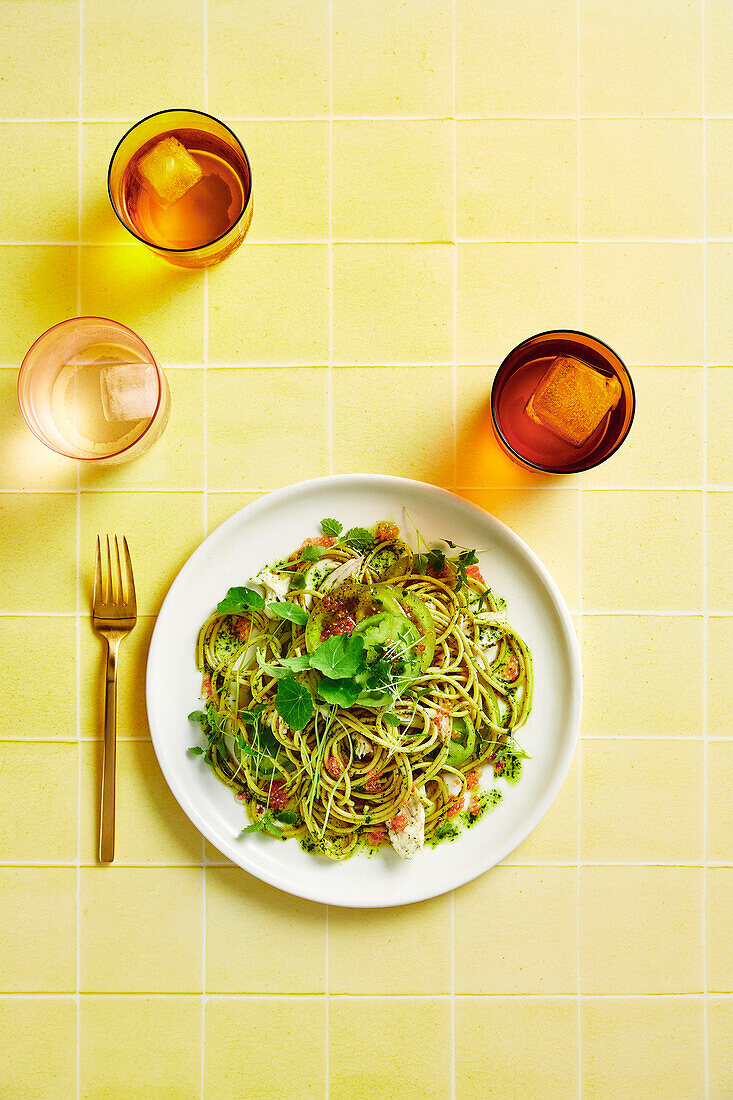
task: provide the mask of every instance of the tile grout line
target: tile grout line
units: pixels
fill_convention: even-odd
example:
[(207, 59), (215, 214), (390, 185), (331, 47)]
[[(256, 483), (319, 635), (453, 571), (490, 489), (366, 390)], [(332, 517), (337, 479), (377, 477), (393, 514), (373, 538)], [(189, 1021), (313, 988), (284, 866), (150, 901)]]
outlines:
[[(456, 111), (456, 69), (457, 65), (456, 22), (456, 0), (452, 0), (452, 183), (453, 193), (452, 198), (453, 310), (452, 355), (451, 375), (452, 389), (452, 455), (453, 487), (455, 491), (458, 481), (457, 444), (457, 339), (458, 283), (457, 206), (457, 134)], [(449, 918), (450, 936), (450, 986), (451, 990), (450, 1011), (450, 1023), (451, 1045), (450, 1057), (451, 1073), (451, 1099), (455, 1100), (456, 1094), (456, 1007), (455, 994), (456, 990), (455, 973), (455, 913), (456, 907), (455, 890), (451, 890)]]
[(702, 587), (701, 591), (703, 618), (702, 645), (702, 681), (701, 690), (703, 750), (703, 820), (702, 881), (701, 954), (703, 985), (704, 1096), (709, 1097), (709, 1021), (708, 998), (707, 921), (708, 803), (709, 750), (708, 745), (708, 634), (709, 630), (707, 544), (708, 422), (707, 403), (708, 399), (707, 284), (707, 129), (705, 117), (706, 111), (706, 0), (702, 0), (701, 21), (702, 86), (701, 91), (702, 113), (702, 193), (703, 265), (702, 288), (703, 322), (702, 421), (702, 464), (703, 485), (701, 519)]
[[(75, 625), (76, 671), (75, 681), (76, 691), (77, 779), (77, 847), (76, 870), (76, 1036), (76, 1096), (79, 1100), (81, 1093), (81, 1026), (80, 997), (81, 975), (81, 858), (82, 840), (81, 821), (82, 791), (81, 714), (81, 477), (80, 463), (76, 463), (76, 621)], [(84, 0), (79, 0), (78, 17), (78, 63), (79, 67), (78, 86), (77, 157), (77, 236), (80, 243), (82, 235), (82, 156), (83, 58), (83, 30)], [(80, 317), (82, 292), (81, 275), (81, 242), (76, 249), (77, 270), (76, 275), (76, 312)]]
[[(579, 735), (577, 751), (577, 875), (576, 883), (577, 895), (577, 954), (576, 958), (577, 974), (577, 1075), (579, 1100), (583, 1096), (582, 1051), (582, 1022), (581, 941), (581, 832), (582, 810), (582, 737)], [(582, 273), (581, 154), (581, 1), (576, 0), (576, 218), (576, 227), (578, 242), (577, 262), (578, 268), (578, 327), (582, 332), (583, 324)], [(582, 665), (583, 615), (583, 477), (582, 472), (579, 476), (578, 495), (578, 552), (577, 633)]]
[[(527, 245), (531, 246), (588, 244), (595, 245), (638, 245), (649, 244), (672, 245), (704, 245), (710, 243), (733, 244), (732, 235), (717, 237), (646, 237), (636, 236), (614, 237), (582, 237), (580, 241), (561, 237), (508, 238), (464, 237), (456, 236), (456, 240), (440, 237), (425, 238), (403, 237), (382, 238), (376, 237), (363, 237), (359, 238), (339, 237), (328, 238), (314, 237), (303, 239), (290, 237), (251, 240), (248, 245), (249, 249), (261, 247), (323, 247), (333, 243), (352, 246), (392, 245), (412, 247), (441, 244), (447, 246), (455, 244), (478, 245)], [(76, 239), (62, 240), (38, 240), (28, 239), (0, 240), (0, 247), (71, 247), (82, 246), (88, 248), (137, 248), (137, 242), (121, 240), (96, 241), (82, 239), (81, 232)], [(665, 362), (657, 365), (671, 366), (675, 364)], [(478, 365), (472, 359), (467, 365)]]
[[(333, 250), (333, 90), (334, 80), (333, 45), (334, 33), (333, 0), (328, 0), (329, 71), (328, 90), (328, 139), (329, 151), (328, 174), (328, 368), (327, 384), (328, 404), (328, 473), (333, 474), (333, 366), (334, 326), (334, 273)], [(330, 1097), (331, 1083), (330, 1037), (331, 1027), (330, 1000), (330, 906), (326, 903), (324, 925), (324, 1021), (325, 1033), (324, 1096), (326, 1100)]]
[[(636, 115), (628, 113), (619, 115), (580, 114), (582, 121), (623, 121), (646, 122), (662, 121), (675, 122), (712, 120), (717, 121), (733, 121), (733, 114)], [(74, 123), (79, 121), (96, 124), (121, 124), (130, 126), (134, 120), (128, 116), (88, 116), (28, 117), (4, 117), (0, 115), (0, 123), (20, 125)], [(458, 121), (481, 122), (516, 121), (576, 121), (578, 116), (574, 113), (567, 115), (486, 115), (459, 114), (455, 116)], [(430, 115), (346, 115), (332, 114), (335, 121), (403, 122), (418, 121), (432, 122), (441, 121), (451, 121), (452, 116)], [(327, 122), (331, 116), (327, 114), (301, 116), (295, 115), (238, 117), (228, 116), (228, 121), (233, 123), (298, 122)]]
[[(208, 376), (209, 354), (209, 269), (204, 267), (203, 282), (203, 318), (202, 341), (203, 373), (203, 435), (202, 439), (203, 461), (203, 531), (205, 539), (209, 532), (208, 503)], [(203, 1100), (205, 1085), (205, 1053), (207, 985), (207, 868), (206, 839), (202, 834), (201, 843), (201, 882), (202, 886), (201, 933), (202, 938), (201, 987), (201, 1007), (200, 1096)], [(204, 108), (207, 113), (209, 109), (208, 66), (208, 0), (202, 0), (203, 32), (203, 70)]]

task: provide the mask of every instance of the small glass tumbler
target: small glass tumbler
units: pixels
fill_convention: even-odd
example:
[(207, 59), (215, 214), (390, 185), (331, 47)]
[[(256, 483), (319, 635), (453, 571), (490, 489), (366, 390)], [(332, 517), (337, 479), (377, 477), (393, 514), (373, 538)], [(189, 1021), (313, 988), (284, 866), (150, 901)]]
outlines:
[(623, 362), (610, 347), (588, 334), (571, 330), (541, 332), (522, 342), (507, 355), (496, 374), (492, 388), (491, 405), (494, 432), (500, 445), (513, 460), (527, 468), (558, 474), (579, 472), (593, 468), (611, 456), (622, 445), (631, 427), (636, 406), (632, 380)]
[(126, 326), (105, 318), (79, 317), (59, 323), (39, 337), (27, 352), (20, 369), (17, 389), (20, 408), (27, 425), (40, 441), (57, 453), (70, 458), (103, 464), (118, 464), (144, 454), (162, 434), (170, 415), (170, 393), (166, 377), (144, 342)]
[(112, 156), (108, 174), (108, 190), (114, 212), (128, 231), (156, 254), (178, 266), (200, 268), (218, 264), (241, 244), (250, 227), (253, 209), (251, 170), (247, 154), (235, 134), (216, 118), (200, 111), (176, 109), (162, 111), (144, 118), (124, 134)]

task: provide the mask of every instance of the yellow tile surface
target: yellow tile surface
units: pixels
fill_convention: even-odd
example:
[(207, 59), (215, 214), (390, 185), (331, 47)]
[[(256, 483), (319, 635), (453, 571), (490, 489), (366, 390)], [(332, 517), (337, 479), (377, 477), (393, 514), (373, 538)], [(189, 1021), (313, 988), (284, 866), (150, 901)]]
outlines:
[(201, 10), (197, 0), (138, 0), (126, 19), (118, 9), (102, 0), (85, 0), (83, 18), (82, 106), (85, 117), (143, 117), (155, 111), (182, 104), (195, 109), (203, 106), (204, 88), (203, 68), (204, 54), (201, 27)]
[[(358, 473), (369, 467), (372, 472), (412, 477), (442, 485), (453, 484), (452, 375), (449, 367), (414, 367), (408, 370), (397, 367), (339, 368), (333, 372), (333, 473)], [(354, 402), (355, 387), (360, 396), (358, 403)], [(389, 417), (383, 414), (388, 403)]]
[[(0, 895), (0, 1093), (3, 1099), (252, 1096), (333, 1098), (518, 1096), (700, 1099), (730, 1100), (733, 1039), (731, 947), (733, 588), (730, 580), (733, 407), (733, 10), (728, 0), (511, 0), (384, 0), (377, 6), (355, 0), (138, 0), (124, 11), (100, 0), (6, 0), (0, 4), (0, 133), (5, 151), (0, 191)], [(546, 562), (576, 616), (584, 670), (583, 742), (550, 813), (501, 865), (447, 897), (394, 910), (327, 909), (260, 884), (205, 843), (168, 791), (148, 735), (143, 681), (155, 615), (173, 578), (202, 536), (264, 491), (327, 472), (395, 473), (452, 488), (513, 527)], [(178, 104), (210, 110), (238, 133), (254, 166), (254, 223), (241, 249), (209, 272), (177, 270), (132, 241), (111, 210), (105, 177), (113, 148), (136, 118)], [(81, 312), (112, 316), (138, 331), (169, 375), (172, 415), (163, 439), (134, 464), (90, 470), (51, 454), (23, 425), (14, 388), (25, 350), (50, 325)], [(616, 348), (633, 375), (638, 407), (628, 442), (605, 464), (583, 476), (551, 477), (514, 465), (495, 442), (488, 399), (496, 369), (512, 347), (535, 331), (582, 327)], [(132, 544), (141, 616), (120, 657), (116, 865), (97, 866), (103, 649), (89, 622), (94, 537), (103, 530), (124, 531)]]
[[(118, 717), (117, 735), (120, 740), (130, 738), (144, 738), (148, 736), (147, 715), (145, 705), (145, 674), (148, 650), (155, 622), (154, 616), (140, 614), (134, 629), (125, 641), (120, 652), (117, 699)], [(103, 734), (103, 686), (105, 673), (106, 653), (104, 642), (93, 630), (90, 617), (83, 616), (80, 621), (80, 733), (83, 738), (101, 738)]]
[(586, 331), (604, 333), (603, 340), (614, 348), (626, 363), (665, 364), (694, 364), (703, 361), (703, 249), (699, 244), (637, 243), (628, 244), (606, 243), (582, 244), (582, 264), (583, 326)]
[(70, 867), (0, 867), (0, 926), (3, 930), (4, 951), (0, 959), (0, 989), (4, 992), (67, 992), (76, 989), (76, 870)]
[(733, 485), (733, 458), (731, 446), (733, 435), (733, 371), (722, 368), (711, 368), (707, 374), (707, 419), (708, 439), (707, 462), (709, 483), (713, 485)]
[(200, 999), (187, 996), (165, 997), (83, 996), (80, 1001), (79, 1072), (80, 1096), (88, 1100), (103, 1100), (111, 1096), (126, 1100), (145, 1094), (192, 1099), (200, 1096), (202, 1017)]
[[(120, 865), (191, 865), (201, 863), (202, 839), (171, 794), (158, 765), (152, 745), (146, 741), (119, 740), (116, 756), (117, 790), (115, 844), (115, 864)], [(101, 740), (81, 745), (81, 862), (89, 864), (97, 863), (103, 747)]]
[[(583, 657), (584, 679), (583, 734), (596, 737), (700, 736), (702, 728), (702, 653), (703, 625), (700, 616), (674, 616), (592, 615), (583, 618)], [(609, 707), (609, 684), (613, 686), (613, 708)]]
[[(450, 1075), (450, 1006), (447, 1000), (413, 999), (400, 1000), (394, 999), (339, 999), (331, 1001), (329, 1035), (330, 1059), (330, 1096), (337, 1100), (371, 1100), (378, 1080), (379, 1095), (385, 1100), (398, 1100), (405, 1096), (448, 1096)], [(375, 1065), (375, 1051), (380, 1052)]]
[(463, 244), (458, 247), (457, 328), (457, 356), (461, 363), (499, 363), (513, 347), (528, 337), (551, 328), (578, 328), (578, 247), (571, 244), (542, 243), (538, 244)]
[(70, 122), (14, 123), (0, 123), (0, 140), (5, 151), (4, 160), (5, 185), (0, 193), (0, 222), (3, 238), (15, 241), (73, 241), (77, 239), (78, 143), (78, 125)]
[(318, 364), (326, 361), (328, 349), (328, 248), (320, 245), (254, 245), (239, 249), (225, 264), (209, 273), (209, 311), (210, 361), (217, 363), (295, 363)]
[(201, 869), (176, 867), (153, 868), (96, 866), (82, 868), (80, 876), (80, 989), (88, 993), (200, 992), (202, 988), (202, 957), (203, 893)]
[(210, 0), (208, 7), (209, 108), (218, 117), (237, 118), (326, 115), (328, 111), (328, 71), (329, 37), (327, 0), (247, 0), (246, 8), (237, 0)]
[(506, 998), (487, 996), (480, 998), (461, 997), (456, 1003), (456, 1096), (463, 1100), (485, 1092), (487, 1086), (506, 1100), (523, 1100), (530, 1096), (541, 1096), (551, 1100), (564, 1100), (578, 1091), (578, 1015), (575, 1003), (567, 1000), (543, 1000), (532, 998)]
[[(0, 95), (0, 114), (6, 118), (58, 118), (77, 115), (78, 105), (79, 10), (77, 0), (25, 0), (20, 4), (4, 3), (0, 17), (0, 70), (3, 74), (3, 86)], [(44, 34), (35, 33), (42, 25)]]
[(32, 861), (56, 861), (70, 863), (76, 859), (78, 818), (78, 746), (66, 743), (15, 741), (0, 742), (0, 835), (6, 838), (3, 847), (3, 859), (15, 862)]
[(590, 866), (581, 869), (580, 940), (581, 991), (589, 994), (676, 993), (700, 993), (703, 981), (700, 948), (702, 925), (702, 870), (698, 868), (661, 866)]
[[(38, 1100), (56, 1100), (60, 1096), (74, 1095), (76, 1091), (76, 1039), (77, 1033), (76, 1006), (72, 998), (34, 998), (30, 999), (4, 998), (0, 1000), (0, 1025), (3, 1035), (3, 1065), (0, 1071), (0, 1080), (6, 1097), (19, 1098), (32, 1096)], [(39, 1058), (39, 1049), (44, 1050), (44, 1056)]]
[[(583, 530), (582, 539), (584, 604), (587, 610), (604, 610), (615, 607), (623, 610), (666, 611), (693, 611), (700, 607), (701, 589), (701, 540), (700, 536), (701, 494), (696, 492), (612, 491), (588, 490), (583, 496)], [(659, 571), (659, 542), (664, 545), (665, 570)], [(670, 584), (670, 573), (684, 578), (684, 585)]]
[(702, 123), (698, 120), (669, 120), (587, 119), (581, 125), (581, 233), (591, 238), (696, 237), (702, 235)]
[[(72, 740), (76, 739), (76, 626), (74, 618), (57, 616), (13, 616), (3, 614), (0, 618), (0, 680), (5, 687), (4, 700), (16, 700), (16, 705), (6, 706), (0, 737), (18, 741), (32, 740), (47, 741), (51, 739)], [(17, 706), (19, 669), (23, 669), (23, 690), (26, 697), (33, 699), (33, 714), (31, 719), (22, 707)], [(47, 663), (40, 663), (38, 658), (40, 638)]]
[(705, 1094), (703, 1004), (695, 999), (603, 999), (591, 998), (581, 1003), (581, 1023), (583, 1038), (582, 1056), (584, 1095), (599, 1100), (635, 1100), (642, 1096), (652, 1096), (672, 1100), (693, 1099)]
[(640, 0), (636, 3), (609, 5), (598, 0), (580, 0), (580, 106), (583, 113), (593, 115), (647, 115), (674, 116), (700, 113), (702, 104), (702, 7), (699, 3), (668, 4), (663, 0)]
[(713, 1100), (724, 1100), (733, 1090), (733, 1000), (710, 998), (708, 1010), (708, 1037), (710, 1084), (710, 1095)]
[[(702, 483), (703, 419), (703, 370), (695, 367), (634, 367), (633, 380), (636, 395), (634, 421), (628, 437), (621, 448), (606, 462), (583, 475), (583, 485), (633, 488), (639, 485), (661, 487), (698, 486)], [(710, 453), (710, 433), (708, 429), (708, 457)]]
[[(213, 992), (294, 993), (322, 992), (325, 988), (326, 922), (324, 907), (286, 895), (232, 867), (207, 869), (206, 910), (206, 970), (207, 988)], [(261, 931), (266, 925), (268, 942), (279, 944), (276, 951), (263, 950)], [(309, 946), (303, 951), (304, 941)]]
[[(571, 993), (577, 991), (577, 870), (569, 867), (515, 867), (503, 866), (461, 888), (455, 895), (455, 990), (460, 993), (482, 994), (489, 991), (495, 994)], [(484, 919), (477, 920), (477, 913), (490, 913), (493, 928), (511, 928), (511, 935), (503, 935), (491, 942), (491, 949), (487, 950), (487, 931)], [(544, 934), (538, 938), (536, 929), (541, 926)]]
[(442, 118), (450, 113), (452, 100), (451, 4), (446, 0), (432, 0), (427, 4), (417, 0), (384, 0), (380, 5), (379, 18), (375, 20), (373, 11), (358, 0), (341, 0), (333, 8), (333, 110), (339, 115), (388, 116), (423, 115)]
[(250, 241), (270, 241), (289, 240), (306, 241), (327, 239), (329, 230), (329, 127), (327, 121), (282, 121), (250, 121), (232, 124), (246, 151), (253, 169), (253, 190), (255, 211), (248, 237)]
[(733, 576), (730, 569), (730, 564), (733, 559), (733, 492), (708, 493), (707, 536), (708, 595), (710, 608), (714, 611), (733, 611)]
[(324, 1095), (326, 1072), (326, 1005), (321, 999), (307, 999), (294, 1001), (260, 998), (253, 1002), (243, 998), (223, 999), (214, 997), (207, 1001), (205, 1013), (206, 1033), (203, 1098), (213, 1100), (247, 1089), (255, 1095), (261, 1094), (284, 1100), (295, 1095), (316, 1098)]
[(730, 714), (729, 686), (733, 675), (733, 618), (711, 617), (709, 621), (708, 636), (708, 694), (709, 714), (708, 731), (711, 736), (729, 737), (733, 736), (733, 725)]
[[(329, 991), (335, 994), (374, 995), (409, 994), (413, 995), (444, 994), (451, 992), (451, 898), (446, 896), (396, 910), (367, 910), (331, 908), (329, 922)], [(416, 965), (414, 945), (420, 943), (421, 961)], [(355, 942), (359, 945), (358, 956), (354, 951)]]
[(336, 362), (381, 364), (415, 362), (448, 362), (452, 354), (452, 327), (453, 274), (451, 248), (446, 245), (373, 244), (357, 245), (341, 244), (333, 248), (333, 314), (334, 326), (333, 355)]
[(448, 240), (452, 238), (453, 177), (453, 144), (452, 124), (448, 121), (340, 121), (333, 124), (333, 232), (336, 239), (364, 239)]
[(576, 122), (569, 120), (474, 120), (457, 122), (456, 173), (457, 234), (462, 238), (565, 240), (577, 235), (577, 191)]
[[(245, 367), (237, 369), (218, 369), (209, 371), (207, 385), (208, 409), (208, 478), (210, 487), (216, 489), (275, 488), (292, 481), (296, 468), (298, 478), (315, 477), (328, 472), (327, 439), (328, 423), (322, 414), (328, 390), (328, 371), (316, 368), (274, 369)], [(276, 452), (271, 446), (272, 430), (276, 430), (283, 446)], [(242, 425), (241, 408), (249, 409), (246, 427)], [(303, 437), (303, 424), (308, 424), (307, 439)]]
[(582, 746), (582, 817), (580, 855), (583, 860), (632, 862), (681, 861), (700, 861), (703, 853), (703, 812), (705, 792), (702, 743), (676, 739), (645, 741), (615, 738), (608, 740), (588, 740)]
[[(577, 9), (572, 0), (518, 0), (510, 4), (496, 0), (458, 0), (456, 7), (456, 106), (459, 114), (473, 116), (497, 116), (501, 117), (543, 115), (554, 116), (575, 113), (577, 90), (576, 42), (577, 36)], [(550, 41), (562, 41), (564, 49), (556, 51), (547, 48)]]
[(708, 988), (715, 992), (730, 992), (733, 987), (733, 954), (731, 936), (730, 914), (733, 903), (733, 867), (715, 867), (708, 870), (706, 917), (708, 974)]

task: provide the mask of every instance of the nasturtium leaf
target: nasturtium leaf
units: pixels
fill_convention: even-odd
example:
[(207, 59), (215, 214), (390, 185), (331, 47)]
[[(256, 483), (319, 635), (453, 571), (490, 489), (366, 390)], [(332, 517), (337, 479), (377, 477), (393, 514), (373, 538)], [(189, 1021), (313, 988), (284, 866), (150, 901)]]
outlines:
[(337, 679), (354, 676), (364, 665), (364, 641), (360, 635), (347, 635), (343, 634), (331, 637), (324, 641), (310, 656), (311, 666), (332, 679)]
[(318, 693), (327, 703), (337, 705), (346, 708), (353, 706), (364, 687), (351, 679), (331, 679), (324, 676), (318, 686)]
[(310, 692), (307, 687), (290, 676), (289, 678), (279, 680), (274, 708), (286, 724), (296, 731), (303, 730), (313, 716), (313, 700)]
[(280, 664), (284, 667), (293, 671), (298, 672), (303, 671), (310, 667), (310, 654), (306, 654), (289, 657), (284, 657), (280, 659)]
[(294, 603), (287, 601), (275, 601), (267, 604), (266, 609), (268, 613), (290, 621), (299, 625), (305, 625), (308, 620), (308, 614), (305, 609)]
[(400, 721), (398, 717), (394, 713), (388, 712), (384, 712), (382, 715), (382, 720), (387, 726), (395, 727), (400, 725)]
[(292, 673), (290, 669), (276, 665), (267, 662), (258, 650), (255, 655), (257, 663), (262, 671), (268, 676), (274, 679), (280, 680), (286, 677), (291, 677)]
[(254, 590), (247, 587), (234, 587), (229, 589), (225, 597), (219, 602), (217, 609), (220, 614), (234, 614), (241, 613), (249, 608), (259, 610), (264, 608), (265, 602), (262, 596)]
[(302, 591), (306, 586), (306, 577), (304, 573), (300, 572), (297, 572), (290, 575), (290, 591), (296, 592), (297, 591)]
[(290, 811), (284, 811), (275, 814), (275, 820), (280, 823), (287, 825), (296, 825), (299, 820), (299, 816), (296, 812)]

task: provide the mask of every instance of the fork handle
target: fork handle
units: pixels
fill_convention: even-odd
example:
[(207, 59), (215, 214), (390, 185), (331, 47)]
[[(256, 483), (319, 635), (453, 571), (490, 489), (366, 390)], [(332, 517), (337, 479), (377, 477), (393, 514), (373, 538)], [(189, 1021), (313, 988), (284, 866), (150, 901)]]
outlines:
[(101, 862), (113, 863), (115, 847), (115, 809), (116, 775), (117, 660), (120, 638), (107, 638), (107, 651), (104, 720), (104, 747), (101, 801), (99, 858)]

